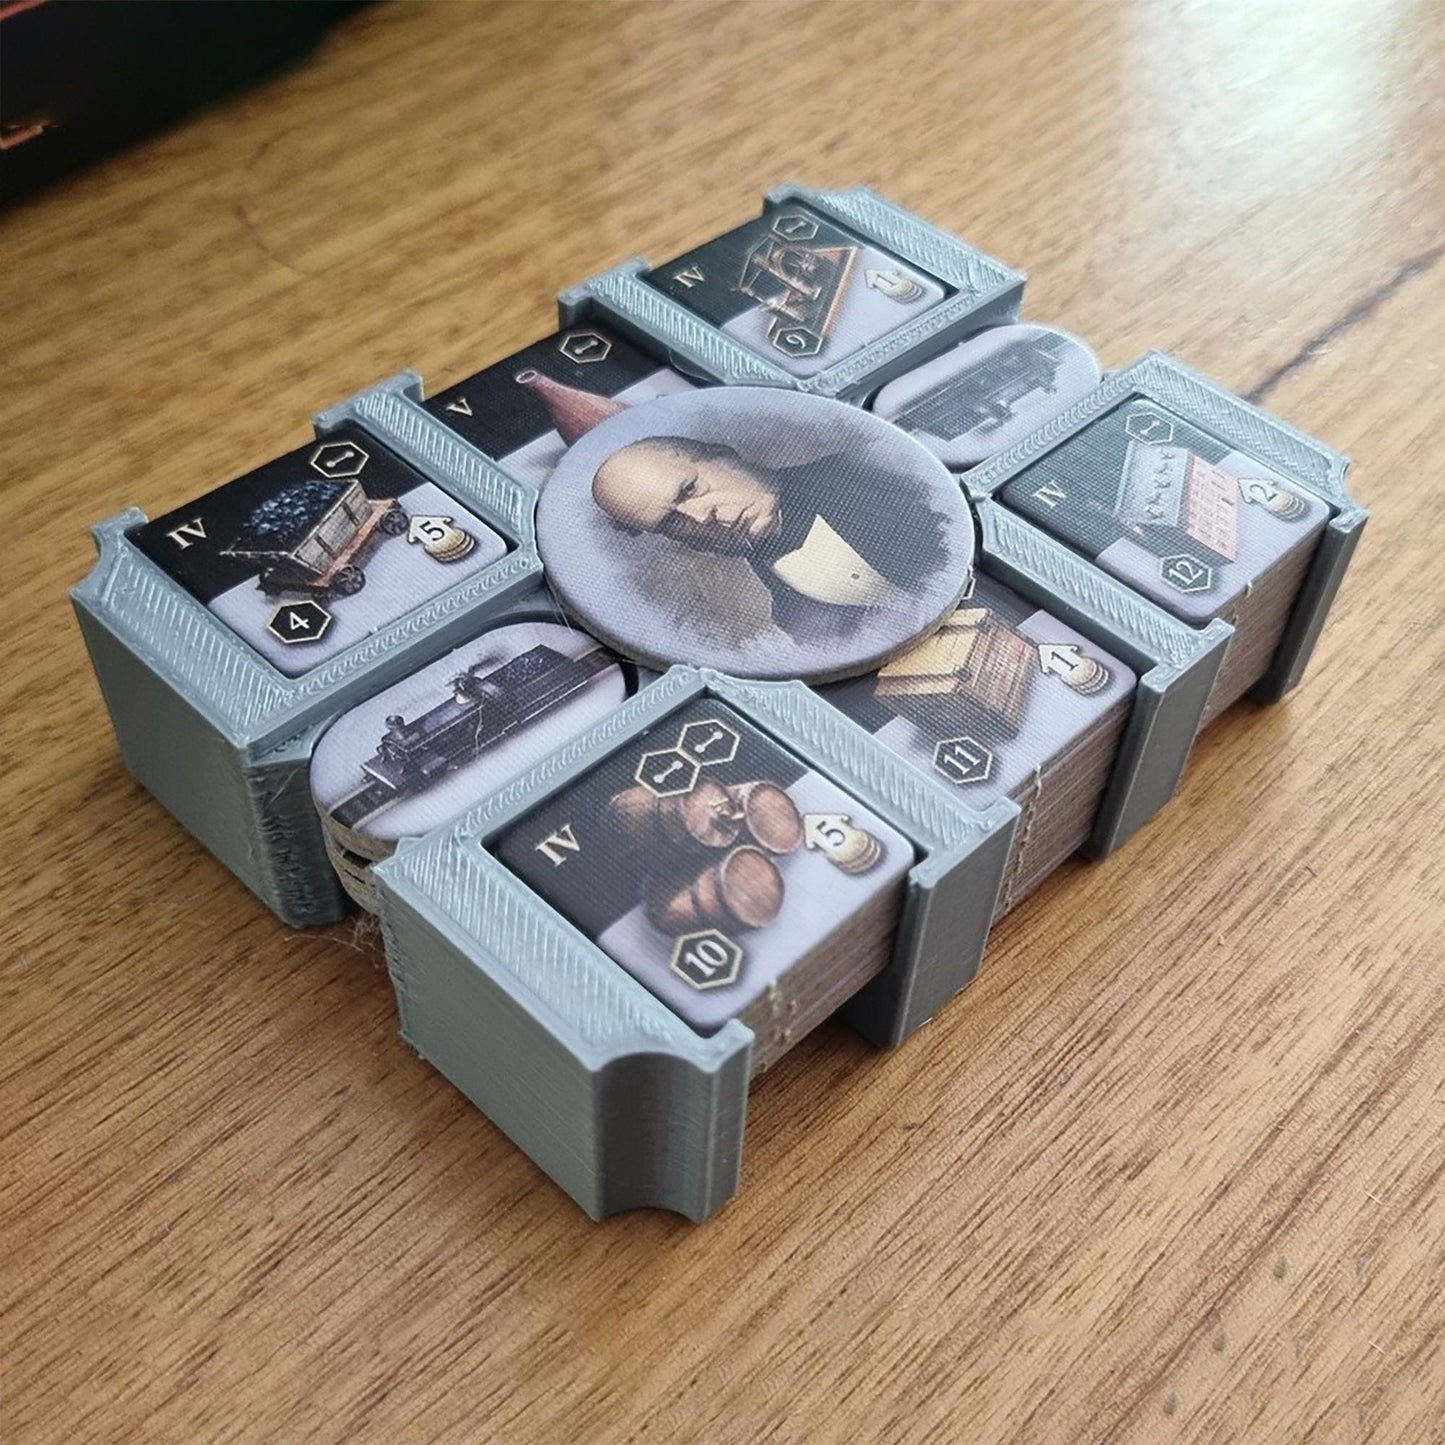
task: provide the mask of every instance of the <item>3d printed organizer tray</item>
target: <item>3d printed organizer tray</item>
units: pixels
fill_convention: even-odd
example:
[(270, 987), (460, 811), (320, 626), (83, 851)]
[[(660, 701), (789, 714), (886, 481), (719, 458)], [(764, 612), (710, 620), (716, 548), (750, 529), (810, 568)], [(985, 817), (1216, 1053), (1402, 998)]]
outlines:
[(789, 185), (770, 194), (761, 216), (658, 268), (633, 260), (562, 296), (558, 331), (431, 398), (407, 372), (316, 416), (316, 441), (153, 522), (131, 510), (95, 529), (101, 558), (73, 599), (127, 765), (161, 802), (289, 924), (334, 922), (353, 899), (379, 913), (404, 1036), (594, 1216), (651, 1204), (703, 1219), (736, 1190), (749, 1079), (835, 1011), (879, 1046), (898, 1045), (974, 977), (991, 924), (1072, 852), (1107, 855), (1173, 796), (1198, 729), (1244, 693), (1272, 702), (1299, 681), (1366, 517), (1345, 492), (1343, 458), (1159, 354), (1107, 376), (1078, 338), (1020, 318), (1022, 276), (863, 189), (827, 193)]

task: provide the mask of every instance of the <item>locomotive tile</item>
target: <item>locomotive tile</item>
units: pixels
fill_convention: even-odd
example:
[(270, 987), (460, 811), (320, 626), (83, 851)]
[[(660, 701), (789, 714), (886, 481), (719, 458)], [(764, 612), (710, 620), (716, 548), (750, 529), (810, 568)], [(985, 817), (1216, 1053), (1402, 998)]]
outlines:
[(632, 689), (635, 671), (586, 634), (546, 617), (504, 622), (341, 715), (319, 739), (311, 763), (311, 790), (330, 834), (351, 853), (364, 857), (385, 857), (400, 838), (423, 833), (496, 791), (548, 752), (602, 718), (620, 704)]
[(1102, 373), (1091, 351), (1074, 337), (1052, 328), (1027, 323), (990, 327), (884, 386), (870, 402), (871, 411), (909, 432), (954, 470), (965, 470), (1008, 448), (1097, 385)]
[(131, 532), (135, 544), (287, 676), (299, 676), (504, 555), (507, 545), (497, 533), (358, 427), (349, 423)]

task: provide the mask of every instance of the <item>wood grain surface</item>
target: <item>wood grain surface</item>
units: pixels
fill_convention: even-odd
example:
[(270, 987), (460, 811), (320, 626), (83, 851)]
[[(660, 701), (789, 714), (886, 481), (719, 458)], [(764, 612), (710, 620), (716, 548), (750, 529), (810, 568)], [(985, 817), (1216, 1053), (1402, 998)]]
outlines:
[[(1445, 724), (1445, 345), (1445, 8), (1438, 3), (996, 4), (385, 4), (349, 18), (306, 66), (0, 216), (5, 649), (0, 1234), (0, 1437), (7, 1441), (946, 1442), (1437, 1442), (1445, 1440)], [(1278, 709), (1234, 708), (1202, 739), (1182, 796), (1107, 863), (1068, 866), (999, 927), (979, 981), (902, 1050), (880, 1055), (835, 1025), (807, 1040), (754, 1090), (741, 1195), (706, 1227), (643, 1213), (593, 1225), (397, 1036), (388, 978), (364, 927), (289, 932), (150, 801), (122, 770), (64, 593), (92, 560), (86, 525), (134, 502), (154, 515), (305, 439), (311, 411), (409, 363), (436, 389), (545, 332), (555, 291), (639, 251), (661, 260), (754, 213), (761, 189), (789, 177), (827, 186), (863, 181), (1031, 273), (1027, 312), (1089, 338), (1109, 367), (1161, 346), (1354, 456), (1353, 488), (1375, 514), (1305, 685)]]

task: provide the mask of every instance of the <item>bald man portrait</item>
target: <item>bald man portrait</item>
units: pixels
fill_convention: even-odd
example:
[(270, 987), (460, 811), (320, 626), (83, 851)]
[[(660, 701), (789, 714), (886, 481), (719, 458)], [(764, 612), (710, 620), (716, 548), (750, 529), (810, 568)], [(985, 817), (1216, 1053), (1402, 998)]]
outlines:
[(873, 610), (940, 585), (935, 575), (949, 563), (948, 517), (932, 508), (928, 486), (916, 477), (864, 463), (845, 453), (786, 468), (764, 468), (744, 461), (734, 448), (678, 436), (658, 436), (631, 443), (610, 456), (596, 471), (591, 488), (595, 503), (620, 529), (665, 535), (691, 549), (745, 558), (772, 596), (772, 621), (800, 643), (847, 636)]

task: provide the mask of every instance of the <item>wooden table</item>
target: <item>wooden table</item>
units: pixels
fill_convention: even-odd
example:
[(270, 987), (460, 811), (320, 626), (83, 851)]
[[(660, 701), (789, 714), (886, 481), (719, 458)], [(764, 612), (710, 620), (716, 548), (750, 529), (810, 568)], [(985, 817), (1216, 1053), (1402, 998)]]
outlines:
[[(380, 6), (342, 24), (311, 64), (0, 217), (0, 311), (5, 323), (5, 771), (0, 1433), (7, 1441), (949, 1442), (1425, 1442), (1445, 1440), (1445, 845), (1445, 584), (1444, 7), (1144, 4)], [(834, 186), (861, 180), (1032, 273), (1027, 312), (1089, 338), (1109, 367), (1161, 346), (1354, 456), (1353, 488), (1376, 512), (1305, 686), (1278, 709), (1235, 708), (1201, 742), (1182, 796), (1108, 863), (1067, 868), (999, 927), (980, 980), (901, 1051), (883, 1056), (831, 1025), (799, 1047), (754, 1091), (741, 1195), (706, 1227), (642, 1213), (594, 1226), (397, 1035), (388, 977), (364, 925), (289, 932), (138, 789), (122, 770), (63, 590), (90, 566), (86, 525), (134, 502), (156, 514), (304, 439), (311, 410), (410, 363), (437, 389), (548, 329), (554, 291), (640, 250), (660, 260), (753, 213), (760, 190), (785, 177)]]

